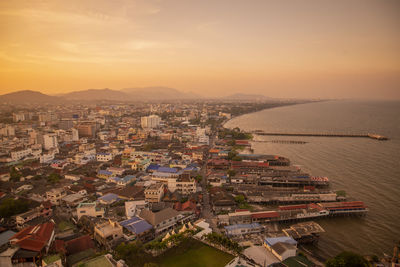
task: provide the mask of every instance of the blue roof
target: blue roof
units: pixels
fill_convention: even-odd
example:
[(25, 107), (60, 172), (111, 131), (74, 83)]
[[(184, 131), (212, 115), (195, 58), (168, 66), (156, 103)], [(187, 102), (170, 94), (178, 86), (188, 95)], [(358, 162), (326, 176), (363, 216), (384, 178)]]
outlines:
[(197, 167), (191, 166), (189, 166), (183, 169), (185, 171), (192, 171), (197, 170)]
[(159, 167), (157, 171), (159, 172), (172, 173), (177, 173), (178, 171), (178, 169), (176, 168), (172, 168), (166, 167), (160, 166), (162, 167)]
[(250, 224), (238, 224), (226, 226), (224, 227), (227, 231), (231, 231), (237, 229), (246, 229), (250, 228), (254, 229), (255, 228), (259, 228), (261, 227), (259, 223), (254, 223)]
[(112, 172), (105, 170), (100, 170), (99, 169), (98, 174), (110, 175), (114, 174)]
[(295, 240), (291, 237), (284, 236), (282, 237), (274, 237), (266, 238), (264, 242), (270, 246), (276, 245), (274, 244), (278, 243), (288, 243), (293, 245), (297, 245), (297, 241)]
[(148, 230), (152, 229), (152, 225), (143, 219), (140, 218), (136, 216), (121, 222), (119, 224), (128, 230), (136, 234), (140, 234)]
[(113, 202), (111, 201), (115, 200), (119, 199), (118, 195), (117, 195), (113, 193), (109, 193), (103, 196), (98, 198), (100, 200), (107, 202)]
[(128, 182), (136, 178), (135, 175), (127, 175), (124, 177), (119, 179), (122, 180), (126, 182)]
[(152, 170), (158, 170), (160, 166), (157, 164), (151, 164), (147, 167), (147, 171)]

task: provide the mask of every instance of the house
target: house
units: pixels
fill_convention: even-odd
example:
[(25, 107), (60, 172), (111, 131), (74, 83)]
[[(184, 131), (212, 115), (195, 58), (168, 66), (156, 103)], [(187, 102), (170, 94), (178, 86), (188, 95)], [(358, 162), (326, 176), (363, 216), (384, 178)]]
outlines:
[(173, 229), (178, 223), (183, 221), (185, 217), (185, 216), (180, 213), (182, 212), (179, 212), (171, 208), (166, 208), (158, 212), (153, 212), (149, 210), (143, 209), (145, 210), (142, 210), (139, 216), (147, 221), (152, 225), (155, 230), (155, 233), (158, 234)]
[(164, 195), (164, 184), (162, 183), (151, 184), (148, 188), (146, 188), (144, 192), (145, 196), (145, 200), (149, 203), (159, 203)]
[(96, 160), (100, 162), (107, 162), (112, 160), (113, 159), (113, 155), (110, 153), (97, 153), (96, 156)]
[(112, 174), (116, 176), (120, 176), (124, 174), (125, 170), (124, 168), (110, 167), (106, 169), (108, 170), (107, 171), (111, 172)]
[(136, 176), (132, 175), (127, 175), (121, 178), (117, 178), (116, 181), (117, 185), (121, 186), (125, 186), (130, 183), (134, 181), (135, 179), (136, 181)]
[(50, 201), (52, 205), (60, 205), (61, 203), (62, 198), (66, 196), (66, 192), (61, 188), (54, 188), (49, 191), (46, 192), (46, 199)]
[(42, 217), (47, 217), (52, 215), (51, 203), (48, 201), (44, 201), (41, 205), (26, 212), (19, 214), (15, 216), (17, 227), (21, 227), (28, 222), (34, 220), (35, 218)]
[(224, 227), (225, 229), (226, 235), (229, 237), (234, 237), (241, 236), (249, 234), (258, 234), (262, 232), (263, 231), (263, 227), (260, 224), (256, 223), (253, 223), (249, 224), (238, 224), (226, 226)]
[(24, 228), (9, 239), (10, 244), (18, 246), (18, 250), (13, 255), (11, 258), (13, 264), (25, 262), (35, 262), (48, 252), (50, 246), (54, 239), (54, 232), (55, 224), (52, 222), (48, 222), (41, 224)]
[(183, 203), (179, 202), (176, 202), (174, 205), (174, 209), (181, 212), (188, 213), (193, 213), (197, 215), (197, 217), (200, 213), (200, 211), (197, 206), (193, 201), (189, 200)]
[(127, 201), (123, 204), (125, 204), (125, 213), (127, 218), (130, 218), (138, 214), (139, 214), (142, 209), (147, 208), (148, 204), (145, 200), (138, 200), (136, 201)]
[(63, 177), (66, 179), (74, 181), (79, 181), (81, 178), (79, 175), (67, 174)]
[(123, 221), (119, 223), (120, 225), (124, 227), (124, 228), (128, 234), (126, 237), (127, 240), (139, 239), (143, 241), (145, 241), (149, 240), (153, 238), (153, 226), (150, 224), (145, 220), (136, 216), (135, 216), (131, 218)]
[(96, 224), (94, 228), (94, 239), (100, 244), (104, 246), (109, 249), (110, 249), (117, 245), (119, 241), (123, 240), (123, 228), (118, 222), (114, 222), (110, 220), (102, 222)]
[(112, 193), (116, 194), (119, 198), (127, 200), (143, 200), (145, 199), (144, 190), (143, 186), (129, 185), (127, 185), (127, 186), (109, 191), (111, 193)]
[(105, 212), (103, 208), (97, 207), (97, 204), (95, 203), (80, 203), (77, 208), (77, 214), (78, 220), (83, 216), (85, 215), (91, 217), (103, 217)]
[(10, 180), (10, 172), (8, 171), (0, 171), (0, 181), (7, 182)]
[(99, 170), (97, 174), (97, 176), (98, 178), (107, 179), (114, 176), (114, 175), (111, 171), (103, 170)]
[(270, 237), (265, 239), (264, 242), (264, 246), (276, 256), (279, 260), (283, 261), (288, 258), (291, 257), (296, 256), (297, 252), (297, 241), (295, 240), (291, 237), (283, 236), (285, 237)]
[(99, 197), (98, 200), (101, 204), (105, 204), (108, 205), (113, 203), (119, 200), (119, 199), (118, 195), (117, 195), (113, 193), (108, 193), (103, 196)]
[(75, 193), (66, 196), (62, 198), (62, 202), (66, 204), (69, 207), (74, 207), (78, 205), (80, 203), (87, 200), (87, 197), (84, 195), (80, 193)]

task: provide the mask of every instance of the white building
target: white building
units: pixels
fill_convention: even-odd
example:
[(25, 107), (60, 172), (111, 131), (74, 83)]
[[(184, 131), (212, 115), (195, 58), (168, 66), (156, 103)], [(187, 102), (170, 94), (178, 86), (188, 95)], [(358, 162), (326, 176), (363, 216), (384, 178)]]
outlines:
[(13, 113), (13, 121), (16, 122), (24, 121), (25, 119), (25, 115), (22, 113)]
[(14, 127), (10, 125), (6, 125), (6, 126), (0, 128), (0, 135), (7, 136), (14, 136), (15, 134), (15, 129)]
[(103, 162), (107, 162), (112, 160), (113, 159), (113, 155), (110, 153), (97, 153), (96, 158), (97, 161)]
[(47, 153), (49, 154), (44, 154), (40, 156), (40, 163), (46, 164), (52, 162), (54, 160), (55, 156), (55, 154), (53, 153)]
[(54, 133), (43, 134), (43, 145), (44, 149), (48, 150), (59, 147), (58, 146), (57, 137), (58, 136)]
[(138, 200), (136, 201), (126, 201), (125, 204), (125, 209), (126, 217), (129, 218), (133, 217), (137, 215), (145, 208), (147, 208), (148, 205), (146, 201), (144, 200)]
[(61, 203), (62, 198), (66, 196), (66, 192), (61, 188), (55, 188), (48, 191), (46, 192), (46, 196), (47, 200), (49, 200), (52, 204), (53, 205), (60, 205)]
[(27, 148), (25, 149), (21, 149), (15, 150), (11, 152), (11, 158), (13, 161), (17, 161), (22, 159), (26, 157), (31, 154), (32, 154), (32, 150), (31, 148)]
[(79, 134), (77, 129), (75, 128), (71, 128), (72, 137), (72, 141), (77, 142), (75, 141), (79, 141)]
[(78, 220), (83, 216), (85, 215), (91, 217), (101, 217), (101, 219), (104, 215), (104, 209), (99, 207), (97, 207), (96, 203), (80, 203), (77, 207), (77, 214)]
[(149, 116), (141, 117), (141, 127), (144, 128), (154, 128), (158, 127), (161, 121), (161, 118), (159, 116), (155, 115), (151, 115)]

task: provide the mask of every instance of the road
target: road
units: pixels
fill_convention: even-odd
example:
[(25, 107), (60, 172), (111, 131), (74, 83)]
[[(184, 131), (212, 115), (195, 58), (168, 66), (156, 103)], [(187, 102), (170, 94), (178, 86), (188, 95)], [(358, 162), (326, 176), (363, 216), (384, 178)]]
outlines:
[(204, 163), (201, 170), (202, 179), (201, 183), (203, 195), (203, 204), (201, 214), (202, 216), (210, 226), (215, 232), (219, 232), (219, 230), (217, 227), (217, 221), (215, 216), (212, 210), (210, 202), (210, 195), (207, 189), (207, 173), (208, 171), (207, 166), (207, 162), (209, 158), (208, 150), (214, 146), (214, 142), (215, 138), (213, 134), (210, 138), (210, 140), (208, 148), (206, 154), (204, 158)]

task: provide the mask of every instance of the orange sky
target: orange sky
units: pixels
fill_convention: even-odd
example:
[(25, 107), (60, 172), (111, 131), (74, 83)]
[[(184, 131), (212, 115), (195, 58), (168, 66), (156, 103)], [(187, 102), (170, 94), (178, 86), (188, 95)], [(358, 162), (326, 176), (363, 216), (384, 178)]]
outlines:
[(273, 97), (313, 97), (400, 98), (400, 1), (370, 0), (344, 1), (314, 0), (273, 1), (263, 0), (223, 0), (217, 1), (161, 0), (155, 1), (109, 0), (48, 0), (26, 1), (0, 1), (0, 93), (28, 89), (53, 94), (92, 88), (110, 88), (115, 89), (150, 86), (166, 86), (210, 96), (225, 95), (238, 92), (262, 94)]

